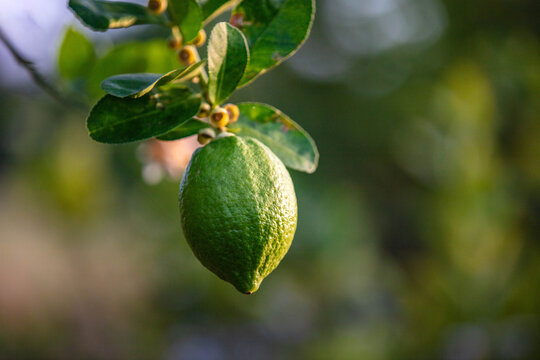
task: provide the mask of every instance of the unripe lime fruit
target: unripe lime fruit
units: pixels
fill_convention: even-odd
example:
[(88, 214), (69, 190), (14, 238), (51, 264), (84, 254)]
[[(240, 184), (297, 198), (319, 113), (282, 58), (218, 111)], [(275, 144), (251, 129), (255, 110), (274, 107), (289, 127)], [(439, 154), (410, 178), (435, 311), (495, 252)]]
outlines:
[(202, 264), (222, 279), (231, 283), (240, 292), (250, 294), (257, 290), (262, 280), (276, 268), (290, 247), (296, 229), (297, 217), (297, 209), (296, 198), (292, 181), (286, 168), (273, 152), (257, 140), (235, 136), (228, 136), (213, 141), (204, 147), (196, 150), (184, 175), (180, 186), (179, 201), (182, 226), (186, 239), (195, 255)]

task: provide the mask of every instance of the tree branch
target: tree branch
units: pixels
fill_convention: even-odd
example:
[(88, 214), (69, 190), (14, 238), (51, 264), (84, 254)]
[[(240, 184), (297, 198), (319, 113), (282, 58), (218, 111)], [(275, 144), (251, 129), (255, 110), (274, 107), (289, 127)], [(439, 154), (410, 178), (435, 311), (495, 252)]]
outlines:
[(51, 84), (39, 73), (35, 67), (34, 63), (27, 59), (17, 50), (15, 46), (0, 28), (0, 40), (6, 47), (19, 65), (26, 69), (31, 76), (34, 82), (48, 94), (57, 101), (65, 105), (66, 103), (81, 108), (86, 108), (85, 104), (80, 101), (72, 99), (67, 99)]

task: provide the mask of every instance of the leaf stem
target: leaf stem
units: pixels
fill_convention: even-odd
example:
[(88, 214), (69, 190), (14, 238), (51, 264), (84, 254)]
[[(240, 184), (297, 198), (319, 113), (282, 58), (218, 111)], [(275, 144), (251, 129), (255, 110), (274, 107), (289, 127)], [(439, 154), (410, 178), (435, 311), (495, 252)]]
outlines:
[[(199, 71), (199, 83), (201, 90), (201, 92), (206, 100), (209, 101), (208, 98), (208, 75), (204, 67), (204, 65)], [(201, 59), (200, 55), (196, 47), (194, 48), (195, 53), (196, 61), (200, 61)]]

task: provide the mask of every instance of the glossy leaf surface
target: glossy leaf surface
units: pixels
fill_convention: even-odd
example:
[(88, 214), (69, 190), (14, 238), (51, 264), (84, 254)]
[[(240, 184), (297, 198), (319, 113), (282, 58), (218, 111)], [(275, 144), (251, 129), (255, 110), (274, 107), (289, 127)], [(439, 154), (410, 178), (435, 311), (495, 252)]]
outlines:
[(239, 121), (229, 126), (230, 130), (240, 136), (254, 137), (266, 145), (278, 156), (287, 167), (308, 173), (313, 173), (316, 169), (318, 165), (319, 153), (313, 140), (308, 133), (286, 115), (270, 105), (249, 102), (238, 104), (240, 111)]
[(216, 25), (212, 31), (209, 42), (208, 49), (208, 57), (209, 79), (208, 85), (209, 99), (213, 104), (219, 104), (228, 98), (237, 87), (243, 75), (249, 60), (249, 55), (245, 38), (239, 30), (226, 23), (223, 22)]
[(164, 134), (192, 117), (198, 112), (201, 101), (200, 95), (194, 94), (187, 88), (173, 87), (159, 94), (159, 101), (148, 94), (139, 98), (121, 98), (110, 95), (106, 95), (93, 107), (87, 120), (87, 125), (90, 135), (94, 140), (106, 143), (121, 143), (146, 139)]
[(143, 24), (153, 24), (166, 25), (167, 21), (165, 17), (152, 14), (146, 7), (137, 4), (125, 2), (92, 0), (69, 0), (69, 6), (82, 23), (94, 30), (99, 31), (105, 31), (109, 29), (122, 28)]

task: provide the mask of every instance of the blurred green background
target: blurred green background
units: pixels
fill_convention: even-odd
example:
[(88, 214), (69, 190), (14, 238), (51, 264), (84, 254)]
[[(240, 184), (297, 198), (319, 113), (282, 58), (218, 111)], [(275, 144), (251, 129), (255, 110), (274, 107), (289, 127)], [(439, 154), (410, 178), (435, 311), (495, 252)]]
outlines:
[[(99, 82), (111, 74), (140, 71), (165, 72), (179, 65), (165, 44), (166, 32), (151, 26), (95, 34), (80, 27), (63, 1), (0, 0), (0, 28), (60, 91), (84, 103), (83, 107), (55, 101), (36, 86), (0, 44), (0, 359), (432, 359), (460, 360), (540, 358), (540, 2), (536, 0), (320, 0), (312, 37), (295, 56), (234, 96), (234, 101), (260, 101), (274, 105), (302, 125), (315, 138), (321, 154), (320, 167), (313, 176), (291, 171), (298, 196), (299, 220), (296, 238), (284, 261), (253, 296), (242, 295), (198, 264), (182, 236), (177, 206), (178, 177), (196, 143), (192, 139), (171, 145), (153, 143), (110, 146), (90, 141), (84, 123), (88, 108), (101, 94)], [(58, 51), (68, 27), (75, 43), (64, 42), (68, 56), (59, 71)]]

